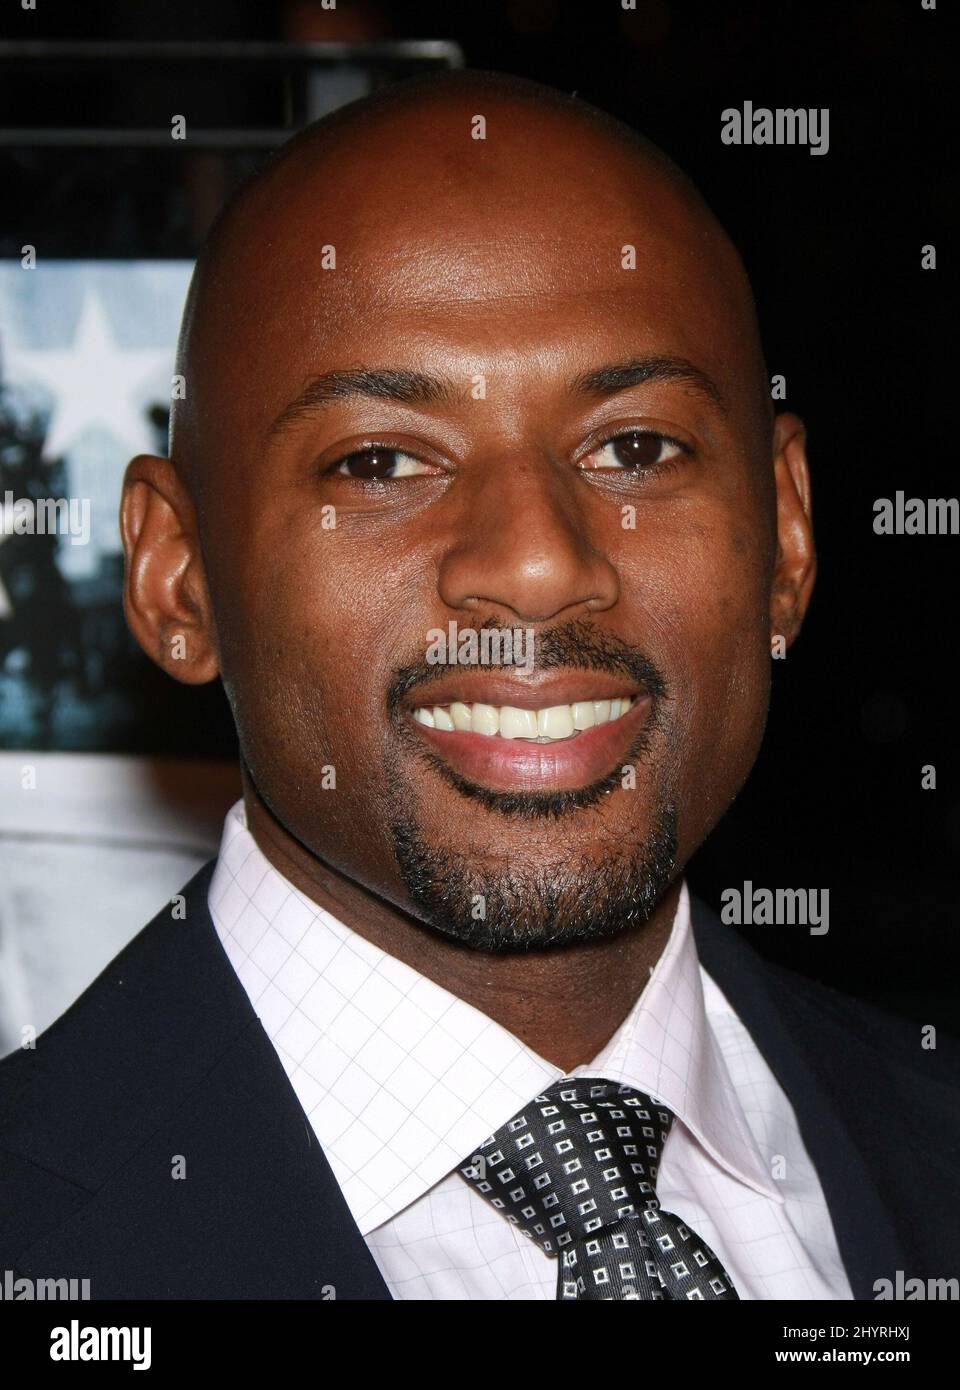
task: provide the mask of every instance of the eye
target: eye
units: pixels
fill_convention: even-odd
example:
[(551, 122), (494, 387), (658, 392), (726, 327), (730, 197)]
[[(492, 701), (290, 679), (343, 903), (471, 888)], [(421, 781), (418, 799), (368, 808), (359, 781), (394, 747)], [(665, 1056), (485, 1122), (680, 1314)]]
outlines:
[(588, 456), (587, 464), (589, 471), (654, 471), (663, 469), (675, 463), (681, 454), (689, 452), (686, 446), (674, 439), (656, 432), (635, 430), (613, 437)]
[(327, 472), (360, 480), (376, 480), (400, 478), (420, 475), (430, 472), (429, 467), (417, 458), (398, 449), (379, 445), (370, 445), (353, 452), (331, 465)]

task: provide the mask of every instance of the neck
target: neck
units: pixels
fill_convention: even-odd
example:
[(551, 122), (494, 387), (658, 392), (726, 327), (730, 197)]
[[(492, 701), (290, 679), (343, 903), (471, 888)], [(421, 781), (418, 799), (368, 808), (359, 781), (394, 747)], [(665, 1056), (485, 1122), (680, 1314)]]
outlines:
[(669, 938), (680, 894), (680, 880), (672, 885), (646, 923), (609, 938), (547, 950), (497, 955), (468, 949), (442, 935), (317, 858), (283, 828), (245, 778), (245, 802), (248, 828), (269, 862), (300, 891), (362, 937), (495, 1020), (542, 1057), (565, 1071), (591, 1062), (621, 1024), (641, 994)]

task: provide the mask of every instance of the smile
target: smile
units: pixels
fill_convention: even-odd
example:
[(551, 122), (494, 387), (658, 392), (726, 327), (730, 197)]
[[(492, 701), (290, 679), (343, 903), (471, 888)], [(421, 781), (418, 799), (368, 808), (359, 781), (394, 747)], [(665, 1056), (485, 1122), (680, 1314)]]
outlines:
[[(649, 718), (653, 700), (645, 691), (617, 694), (608, 687), (592, 693), (582, 677), (575, 682), (581, 689), (551, 690), (555, 700), (544, 700), (547, 689), (517, 691), (515, 686), (483, 692), (491, 696), (509, 697), (502, 703), (455, 698), (467, 691), (437, 689), (438, 703), (407, 706), (409, 725), (435, 756), (461, 777), (494, 791), (552, 791), (581, 789), (598, 782), (622, 767), (630, 749)], [(555, 697), (564, 693), (574, 697), (562, 703)]]
[(422, 706), (414, 708), (412, 718), (426, 727), (448, 732), (456, 730), (511, 740), (523, 740), (542, 744), (566, 740), (595, 726), (618, 720), (628, 712), (635, 701), (632, 697), (598, 700), (588, 700), (536, 709), (520, 708), (507, 705), (499, 706), (482, 703), (453, 702), (448, 705)]

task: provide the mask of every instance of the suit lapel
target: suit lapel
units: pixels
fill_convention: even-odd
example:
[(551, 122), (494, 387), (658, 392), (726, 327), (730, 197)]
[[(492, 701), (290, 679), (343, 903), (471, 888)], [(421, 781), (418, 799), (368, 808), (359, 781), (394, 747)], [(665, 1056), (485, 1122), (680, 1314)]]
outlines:
[(810, 997), (820, 989), (825, 997), (827, 991), (766, 962), (729, 926), (725, 926), (703, 902), (691, 897), (692, 920), (700, 961), (731, 1003), (791, 1102), (805, 1145), (818, 1174), (831, 1216), (840, 1252), (855, 1299), (875, 1299), (874, 1281), (907, 1266), (907, 1255), (847, 1117), (852, 1107), (868, 1105), (863, 1090), (877, 1083), (868, 1062), (851, 1054), (851, 1035), (842, 1018), (832, 1017), (829, 1008), (812, 1006)]
[[(389, 1299), (389, 1294), (281, 1064), (220, 944), (206, 904), (212, 862), (184, 888), (185, 914), (181, 920), (166, 909), (140, 933), (58, 1023), (38, 1040), (25, 1123), (34, 1137), (32, 1163), (43, 1166), (45, 1142), (59, 1157), (59, 1175), (88, 1197), (74, 1214), (31, 1245), (16, 1262), (19, 1272), (90, 1278), (93, 1298)], [(98, 1059), (80, 1074), (70, 1057)], [(64, 1173), (63, 1152), (72, 1155)]]

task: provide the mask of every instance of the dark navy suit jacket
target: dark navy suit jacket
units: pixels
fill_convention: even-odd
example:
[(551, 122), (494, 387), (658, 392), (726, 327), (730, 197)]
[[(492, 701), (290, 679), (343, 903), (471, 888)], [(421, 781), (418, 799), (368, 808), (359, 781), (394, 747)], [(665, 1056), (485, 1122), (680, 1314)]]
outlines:
[[(36, 1042), (0, 1061), (0, 1268), (19, 1276), (90, 1279), (93, 1299), (235, 1298), (324, 1299), (386, 1299), (390, 1297), (284, 1071), (220, 943), (206, 905), (213, 861), (187, 884), (184, 921), (165, 908)], [(693, 927), (700, 960), (734, 1006), (794, 1107), (805, 1144), (819, 1175), (855, 1298), (873, 1299), (875, 1280), (960, 1277), (960, 1046), (941, 1035), (934, 1051), (920, 1046), (920, 1025), (902, 1021), (768, 963), (694, 898)], [(171, 1177), (179, 1154), (187, 1165), (185, 1181)]]

